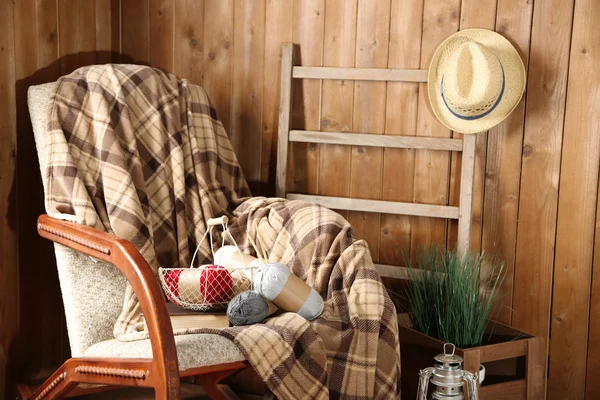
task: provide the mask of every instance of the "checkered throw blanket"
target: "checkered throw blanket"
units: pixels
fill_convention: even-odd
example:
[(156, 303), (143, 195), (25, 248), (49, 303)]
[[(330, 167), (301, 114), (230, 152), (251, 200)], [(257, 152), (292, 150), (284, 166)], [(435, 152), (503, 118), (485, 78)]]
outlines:
[[(65, 218), (109, 232), (131, 241), (154, 269), (189, 265), (191, 253), (205, 232), (207, 219), (226, 214), (233, 221), (229, 229), (243, 250), (252, 255), (249, 237), (255, 238), (258, 228), (265, 240), (270, 261), (285, 263), (326, 299), (323, 315), (310, 322), (293, 313), (285, 313), (254, 326), (200, 331), (217, 333), (233, 340), (279, 399), (386, 399), (398, 397), (400, 372), (398, 333), (395, 309), (374, 269), (366, 243), (354, 240), (351, 226), (337, 213), (310, 203), (257, 197), (248, 199), (249, 191), (228, 138), (203, 89), (149, 67), (126, 65), (106, 65), (82, 68), (61, 79), (49, 110), (50, 150), (47, 174), (46, 209), (51, 216)], [(115, 337), (122, 340), (145, 338), (148, 334), (141, 331), (140, 309), (132, 290), (128, 287), (122, 313), (115, 326)], [(200, 258), (209, 259), (210, 251), (207, 243), (200, 248)]]

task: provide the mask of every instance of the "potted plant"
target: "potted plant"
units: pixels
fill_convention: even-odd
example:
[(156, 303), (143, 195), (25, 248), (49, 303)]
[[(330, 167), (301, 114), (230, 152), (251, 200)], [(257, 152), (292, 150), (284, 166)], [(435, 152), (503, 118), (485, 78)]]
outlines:
[[(418, 252), (412, 259), (406, 259), (409, 279), (402, 292), (391, 293), (399, 309), (408, 311), (399, 315), (399, 326), (402, 364), (402, 397), (409, 399), (416, 397), (419, 370), (431, 366), (435, 355), (443, 352), (443, 343), (453, 343), (456, 347), (456, 353), (464, 358), (464, 368), (475, 374), (480, 374), (480, 364), (488, 365), (487, 377), (480, 391), (480, 399), (501, 394), (513, 399), (534, 399), (543, 398), (543, 388), (534, 381), (535, 374), (543, 374), (543, 351), (540, 338), (536, 338), (513, 329), (496, 321), (501, 301), (498, 290), (503, 280), (503, 265), (479, 254), (460, 255), (456, 250), (442, 250), (432, 247)], [(500, 371), (501, 375), (493, 375), (493, 371)]]

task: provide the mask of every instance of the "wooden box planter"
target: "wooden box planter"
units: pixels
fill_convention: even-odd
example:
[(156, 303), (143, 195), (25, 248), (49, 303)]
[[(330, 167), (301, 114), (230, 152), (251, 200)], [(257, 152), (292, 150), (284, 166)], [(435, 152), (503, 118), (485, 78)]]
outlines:
[[(479, 391), (480, 400), (498, 400), (502, 399), (521, 400), (539, 400), (544, 398), (545, 392), (543, 375), (545, 370), (544, 358), (545, 352), (542, 339), (525, 334), (501, 323), (495, 323), (494, 330), (489, 343), (483, 346), (465, 349), (456, 348), (456, 354), (464, 358), (464, 368), (473, 373), (478, 373), (480, 363), (486, 367), (485, 379)], [(402, 399), (416, 399), (418, 383), (419, 370), (435, 365), (434, 356), (443, 352), (443, 342), (412, 329), (408, 314), (398, 314), (402, 366), (401, 375)]]

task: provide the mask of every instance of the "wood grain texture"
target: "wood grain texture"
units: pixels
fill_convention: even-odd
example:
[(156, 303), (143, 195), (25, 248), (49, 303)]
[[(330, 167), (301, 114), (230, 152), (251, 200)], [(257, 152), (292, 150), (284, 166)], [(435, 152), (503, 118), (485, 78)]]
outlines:
[(96, 0), (95, 4), (96, 8), (96, 38), (97, 62), (100, 64), (120, 61), (118, 55), (121, 51), (121, 5), (120, 0)]
[(245, 176), (251, 186), (251, 190), (256, 188), (251, 185), (260, 182), (261, 164), (262, 114), (256, 110), (262, 110), (264, 66), (264, 58), (265, 0), (255, 1), (235, 1), (234, 30), (234, 57), (237, 61), (233, 65), (233, 87), (231, 102), (232, 118), (230, 135), (234, 149)]
[(13, 365), (9, 365), (9, 360), (15, 352), (14, 341), (19, 330), (18, 285), (19, 280), (18, 259), (18, 237), (16, 213), (16, 159), (17, 143), (15, 76), (14, 25), (12, 0), (1, 0), (0, 7), (7, 12), (0, 13), (0, 24), (5, 32), (0, 35), (0, 100), (0, 141), (2, 145), (0, 149), (0, 224), (0, 281), (2, 285), (0, 292), (0, 397), (8, 397), (11, 392), (15, 374), (10, 372)]
[(262, 125), (261, 152), (260, 181), (264, 193), (273, 194), (269, 190), (275, 187), (275, 170), (273, 166), (276, 159), (280, 93), (282, 43), (292, 42), (293, 0), (267, 0), (265, 12), (265, 39), (263, 81)]
[(150, 45), (149, 58), (150, 64), (154, 67), (162, 69), (166, 71), (172, 71), (174, 63), (173, 57), (174, 55), (174, 2), (171, 0), (149, 0), (149, 41)]
[[(391, 15), (391, 2), (387, 0), (374, 3), (362, 1), (358, 5), (358, 13), (355, 66), (359, 68), (385, 68), (388, 64), (389, 23)], [(353, 129), (356, 133), (381, 134), (385, 132), (385, 109), (387, 84), (382, 82), (355, 81), (354, 88)], [(350, 197), (366, 199), (381, 199), (382, 186), (381, 182), (383, 158), (383, 149), (362, 146), (352, 146), (350, 169)], [(373, 260), (377, 262), (379, 258), (380, 226), (381, 215), (377, 213), (370, 213), (353, 211), (348, 213), (348, 221), (354, 226), (356, 237), (367, 240)]]
[(459, 139), (454, 139), (430, 137), (397, 136), (378, 134), (362, 134), (364, 133), (310, 131), (300, 130), (291, 130), (289, 141), (300, 142), (309, 142), (325, 144), (351, 145), (369, 147), (383, 147), (391, 149), (403, 148), (404, 149), (424, 149), (439, 150), (462, 151), (463, 147), (463, 141)]
[[(512, 317), (513, 291), (520, 182), (522, 149), (524, 129), (525, 100), (524, 97), (511, 115), (501, 124), (488, 131), (488, 148), (487, 153), (482, 244), (482, 250), (504, 263), (504, 272), (505, 276), (499, 291), (502, 305), (498, 319), (502, 322), (510, 324)], [(532, 18), (533, 4), (525, 0), (499, 0), (497, 9), (496, 30), (508, 39), (515, 46), (527, 69), (529, 62), (529, 48)]]
[(145, 64), (149, 62), (150, 58), (150, 52), (149, 22), (150, 17), (149, 10), (149, 0), (121, 0), (122, 30), (122, 40), (121, 47), (123, 55), (135, 62)]
[(600, 179), (597, 193), (599, 193), (596, 211), (596, 219), (594, 237), (594, 250), (593, 269), (590, 304), (590, 321), (588, 339), (587, 370), (586, 377), (586, 399), (594, 399), (600, 397), (600, 373), (598, 372), (600, 367)]
[[(487, 131), (476, 134), (476, 145), (475, 172), (473, 190), (473, 205), (471, 214), (471, 227), (470, 250), (477, 252), (481, 251), (482, 220), (486, 162), (487, 142)], [(496, 17), (497, 0), (465, 0), (461, 2), (460, 21), (460, 29), (480, 28), (494, 30)], [(462, 153), (451, 153), (450, 189), (450, 204), (455, 205), (459, 204), (461, 188), (461, 172)], [(448, 223), (448, 247), (452, 248), (456, 245), (459, 233), (458, 226), (453, 220)], [(458, 132), (453, 132), (453, 137), (462, 138), (462, 134)]]
[[(420, 68), (420, 63), (423, 8), (423, 0), (392, 0), (391, 8), (388, 68)], [(417, 113), (420, 85), (416, 83), (400, 82), (387, 82), (385, 135), (417, 136)], [(408, 149), (396, 149), (386, 148), (383, 153), (382, 186), (382, 200), (413, 202), (414, 183), (415, 151)], [(381, 218), (381, 225), (379, 258), (380, 262), (392, 265), (404, 265), (404, 254), (410, 254), (412, 217), (399, 215), (391, 215), (383, 214)]]
[[(293, 42), (299, 45), (299, 55), (298, 64), (308, 66), (321, 66), (323, 61), (323, 43), (325, 12), (325, 0), (294, 0), (293, 21)], [(288, 187), (290, 191), (314, 194), (318, 193), (318, 184), (319, 146), (315, 144), (292, 144), (290, 148), (290, 171), (294, 171), (288, 175)], [(301, 129), (316, 130), (320, 127), (321, 82), (313, 80), (294, 81), (294, 93), (292, 115), (292, 128)]]
[[(41, 188), (25, 100), (28, 85), (49, 81), (91, 61), (151, 63), (204, 86), (227, 130), (231, 131), (233, 103), (251, 117), (252, 130), (237, 118), (237, 131), (250, 136), (234, 139), (249, 140), (259, 156), (243, 164), (253, 172), (255, 194), (272, 194), (274, 187), (281, 42), (298, 42), (301, 66), (356, 67), (358, 61), (369, 67), (385, 51), (388, 59), (375, 67), (425, 69), (436, 46), (458, 28), (479, 27), (494, 28), (514, 44), (528, 67), (528, 94), (508, 119), (488, 132), (487, 143), (477, 142), (474, 219), (483, 218), (473, 231), (474, 247), (480, 234), (482, 250), (506, 264), (506, 276), (500, 291), (505, 306), (499, 318), (516, 326), (544, 336), (542, 347), (545, 360), (549, 325), (554, 324), (550, 372), (560, 389), (550, 391), (559, 396), (571, 387), (563, 378), (580, 385), (585, 375), (587, 398), (598, 397), (600, 314), (600, 279), (596, 268), (600, 264), (599, 217), (591, 214), (593, 156), (575, 161), (571, 155), (594, 131), (598, 101), (593, 92), (596, 69), (585, 67), (597, 56), (592, 43), (595, 32), (584, 32), (600, 6), (596, 0), (481, 0), (393, 0), (381, 2), (361, 0), (264, 0), (264, 15), (251, 20), (264, 39), (253, 42), (257, 52), (236, 52), (235, 34), (245, 29), (238, 16), (240, 7), (257, 7), (237, 0), (23, 0), (4, 3), (0, 21), (9, 21), (0, 32), (0, 54), (10, 54), (0, 60), (0, 114), (14, 107), (14, 121), (0, 120), (3, 130), (0, 164), (9, 168), (0, 172), (0, 198), (15, 200), (0, 204), (7, 225), (1, 228), (0, 249), (15, 247), (18, 233), (19, 253), (2, 253), (8, 264), (19, 262), (21, 280), (37, 277), (20, 287), (21, 330), (15, 350), (21, 376), (36, 377), (46, 373), (68, 352), (55, 268), (38, 269), (41, 260), (52, 259), (50, 246), (39, 243), (31, 224), (41, 209)], [(451, 136), (430, 113), (424, 84), (387, 83), (383, 100), (374, 102), (369, 120), (356, 127), (355, 109), (366, 110), (355, 95), (355, 82), (339, 81), (327, 83), (311, 79), (298, 83), (294, 107), (294, 128), (333, 132), (377, 132), (385, 135)], [(382, 200), (445, 204), (454, 203), (458, 188), (459, 159), (436, 152), (388, 149), (369, 166), (372, 178), (356, 178), (351, 189)], [(383, 214), (380, 221), (354, 219), (359, 235), (377, 243), (380, 263), (402, 264), (402, 249), (433, 243), (454, 243), (455, 231), (443, 221)], [(346, 146), (301, 144), (291, 155), (296, 166), (293, 190), (340, 197), (350, 196), (352, 149)], [(263, 65), (250, 85), (262, 88), (262, 101), (252, 103), (233, 96), (245, 91), (248, 80), (237, 73)], [(576, 204), (574, 216), (592, 215), (580, 225), (560, 223), (569, 204)], [(11, 162), (11, 125), (19, 151)], [(367, 16), (389, 7), (388, 15), (380, 21)], [(482, 212), (477, 212), (479, 181), (484, 192)], [(582, 362), (586, 326), (589, 325), (587, 360)], [(23, 317), (33, 312), (40, 313), (38, 325)], [(0, 337), (6, 338), (15, 332), (8, 326), (0, 329)], [(592, 246), (590, 229), (595, 229), (594, 262), (589, 253)], [(574, 368), (567, 373), (561, 370), (561, 359)], [(583, 105), (564, 107), (567, 97)], [(388, 29), (389, 38), (369, 34)], [(574, 351), (564, 358), (566, 344), (572, 343)], [(34, 340), (36, 329), (43, 332), (43, 340)], [(582, 395), (579, 386), (569, 396)], [(482, 155), (487, 157), (483, 178)], [(589, 306), (589, 324), (583, 318)], [(550, 319), (552, 297), (556, 306)], [(584, 146), (589, 156), (594, 146)], [(29, 251), (32, 246), (41, 249), (36, 253)], [(376, 114), (385, 115), (381, 124)], [(574, 10), (576, 23), (570, 26)], [(569, 300), (574, 292), (580, 297)], [(241, 40), (253, 40), (244, 34)]]
[[(327, 67), (355, 67), (357, 18), (358, 0), (327, 0), (325, 6), (324, 49), (323, 65)], [(335, 131), (347, 133), (353, 130), (353, 116), (354, 82), (346, 80), (325, 80), (322, 84), (322, 101), (320, 123), (320, 131)], [(340, 165), (349, 166), (351, 158), (351, 147), (344, 145), (321, 145), (320, 149), (319, 172), (319, 194), (331, 196), (349, 196), (350, 184), (350, 168), (339, 168)], [(341, 211), (342, 215), (347, 216), (347, 211)]]
[[(448, 204), (449, 172), (450, 155), (429, 151), (418, 151), (415, 157), (414, 190), (413, 196), (414, 202), (436, 204)], [(427, 0), (424, 3), (423, 28), (420, 68), (428, 68), (430, 60), (436, 48), (445, 38), (458, 30), (460, 9), (460, 1), (452, 0), (437, 1)], [(447, 221), (417, 217), (413, 219), (411, 239), (411, 253), (429, 244), (436, 243), (443, 246), (446, 242)], [(417, 136), (450, 137), (451, 132), (437, 121), (429, 109), (427, 92), (425, 84), (421, 84), (419, 91), (417, 129)]]
[(75, 3), (65, 0), (58, 0), (58, 8), (59, 26), (68, 27), (70, 29), (59, 29), (59, 41), (60, 71), (61, 75), (65, 75), (71, 73), (80, 66), (80, 36), (79, 13), (79, 2)]
[(175, 25), (173, 44), (173, 72), (178, 76), (184, 77), (194, 84), (202, 85), (203, 75), (203, 56), (204, 14), (204, 0), (200, 1), (194, 0), (176, 0), (174, 4), (174, 27)]
[(78, 16), (79, 46), (79, 65), (82, 66), (96, 64), (97, 60), (96, 47), (96, 7), (95, 0), (79, 0), (77, 3), (78, 10), (77, 12)]
[[(513, 299), (513, 326), (532, 334), (541, 336), (546, 340), (545, 347), (549, 336), (552, 283), (553, 276), (560, 158), (564, 119), (568, 62), (573, 6), (572, 1), (551, 1), (540, 7), (534, 7), (531, 40), (531, 49), (527, 87), (527, 98), (519, 205), (514, 294)], [(553, 393), (549, 389), (548, 398), (556, 398)], [(559, 390), (556, 394), (565, 392)]]
[(204, 74), (203, 85), (209, 96), (226, 131), (230, 134), (231, 122), (231, 101), (233, 56), (234, 16), (234, 0), (205, 0), (204, 9), (204, 61), (203, 66)]
[(556, 233), (555, 260), (552, 303), (550, 351), (552, 355), (549, 370), (548, 391), (550, 399), (580, 399), (585, 397), (590, 292), (600, 163), (600, 69), (600, 9), (597, 0), (579, 1), (575, 4), (570, 59), (560, 174), (560, 189)]

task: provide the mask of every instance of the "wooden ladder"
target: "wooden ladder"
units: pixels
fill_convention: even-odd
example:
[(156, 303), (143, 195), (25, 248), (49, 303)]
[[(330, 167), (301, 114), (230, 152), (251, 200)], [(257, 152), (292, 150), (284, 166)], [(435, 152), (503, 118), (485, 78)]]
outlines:
[[(427, 70), (411, 69), (345, 68), (323, 67), (304, 67), (295, 65), (294, 43), (284, 43), (282, 51), (282, 58), (277, 161), (276, 172), (276, 195), (283, 198), (313, 202), (329, 208), (358, 211), (454, 219), (458, 220), (457, 250), (463, 255), (470, 249), (476, 136), (465, 134), (463, 139), (387, 135), (299, 130), (290, 130), (293, 93), (292, 79), (307, 79), (356, 80), (402, 82), (427, 82)], [(290, 142), (307, 142), (311, 143), (413, 149), (420, 149), (463, 152), (462, 161), (459, 206), (452, 206), (362, 199), (300, 194), (287, 192), (287, 179), (288, 151)], [(374, 264), (381, 276), (402, 279), (408, 279), (406, 268), (380, 264)]]

